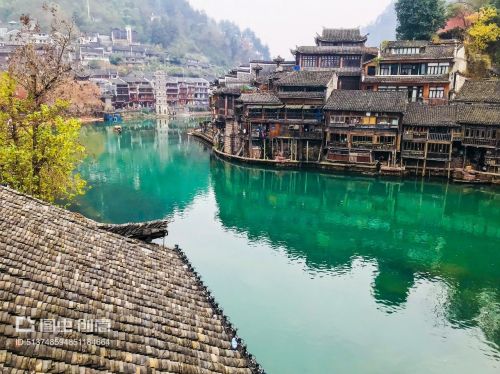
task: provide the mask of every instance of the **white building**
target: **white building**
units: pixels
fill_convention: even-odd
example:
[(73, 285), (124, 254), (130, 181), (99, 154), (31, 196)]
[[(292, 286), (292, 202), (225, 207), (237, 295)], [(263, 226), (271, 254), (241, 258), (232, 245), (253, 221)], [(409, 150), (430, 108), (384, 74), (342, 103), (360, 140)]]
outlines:
[(155, 99), (156, 103), (155, 104), (156, 114), (162, 116), (168, 116), (169, 110), (168, 112), (167, 89), (167, 76), (166, 72), (162, 71), (157, 71), (154, 75), (154, 87)]

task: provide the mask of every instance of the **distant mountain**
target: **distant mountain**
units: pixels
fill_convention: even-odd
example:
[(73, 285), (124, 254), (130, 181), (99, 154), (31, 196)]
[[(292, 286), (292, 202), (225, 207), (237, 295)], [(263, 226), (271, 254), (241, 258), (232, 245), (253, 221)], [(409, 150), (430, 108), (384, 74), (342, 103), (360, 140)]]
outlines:
[[(173, 57), (187, 57), (205, 61), (221, 67), (230, 67), (253, 58), (269, 59), (269, 51), (250, 29), (241, 30), (235, 23), (227, 21), (217, 22), (209, 17), (203, 12), (194, 10), (186, 0), (55, 0), (51, 1), (43, 0), (0, 0), (0, 19), (5, 23), (12, 20), (18, 20), (20, 15), (24, 13), (37, 17), (42, 17), (41, 7), (44, 2), (59, 5), (61, 11), (65, 16), (73, 17), (80, 30), (86, 32), (97, 32), (109, 35), (111, 28), (129, 25), (136, 31), (140, 42), (160, 45), (168, 50)], [(43, 23), (47, 21), (42, 18), (39, 22)]]
[(374, 46), (378, 47), (383, 41), (388, 40), (395, 40), (396, 36), (397, 18), (395, 10), (395, 2), (393, 1), (382, 13), (375, 21), (368, 25), (362, 28), (362, 32), (366, 34), (367, 33), (369, 34), (368, 39), (368, 43), (370, 46)]

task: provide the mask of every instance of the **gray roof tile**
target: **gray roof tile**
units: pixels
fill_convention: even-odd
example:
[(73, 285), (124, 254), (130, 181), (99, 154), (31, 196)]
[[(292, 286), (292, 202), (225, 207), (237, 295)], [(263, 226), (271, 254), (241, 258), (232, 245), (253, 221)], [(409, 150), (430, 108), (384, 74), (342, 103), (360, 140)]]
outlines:
[(324, 28), (322, 34), (323, 35), (318, 35), (316, 39), (319, 40), (329, 42), (362, 42), (367, 40), (367, 36), (361, 35), (359, 28), (346, 29), (340, 28), (335, 29), (329, 28)]
[(278, 104), (278, 105), (282, 104), (282, 103), (278, 97), (273, 94), (269, 93), (245, 93), (240, 96), (238, 100), (245, 104)]
[[(28, 363), (39, 372), (74, 372), (97, 373), (125, 372), (130, 373), (152, 371), (176, 373), (228, 373), (249, 374), (257, 370), (251, 359), (241, 350), (231, 350), (231, 342), (234, 332), (221, 312), (209, 298), (203, 285), (181, 253), (177, 251), (131, 239), (100, 229), (96, 222), (0, 186), (0, 293), (2, 300), (2, 311), (0, 321), (0, 366), (8, 372), (26, 371)], [(30, 317), (34, 320), (49, 319), (73, 321), (72, 332), (16, 332), (14, 328), (16, 317)], [(88, 340), (88, 344), (41, 345), (36, 347), (16, 344), (16, 338), (32, 339), (65, 338)], [(89, 321), (104, 320), (110, 331), (95, 333), (77, 329), (76, 322), (81, 319)], [(101, 348), (93, 341), (97, 338), (109, 339), (109, 343)]]
[(331, 80), (335, 74), (333, 71), (307, 71), (303, 70), (301, 71), (296, 71), (285, 74), (276, 82), (276, 86), (303, 87), (307, 86), (314, 87), (326, 87)]
[(461, 105), (458, 115), (458, 122), (462, 124), (494, 125), (500, 128), (500, 106), (474, 105)]
[(500, 104), (500, 80), (496, 79), (490, 79), (486, 80), (469, 80), (465, 82), (465, 83), (457, 95), (455, 100), (460, 102), (483, 103), (491, 103)]
[(457, 112), (459, 108), (458, 106), (448, 105), (439, 105), (433, 106), (420, 103), (413, 103), (409, 104), (405, 115), (403, 119), (403, 124), (406, 125), (433, 126), (457, 126)]
[(346, 111), (371, 111), (397, 113), (402, 113), (405, 111), (407, 100), (407, 94), (404, 92), (392, 92), (370, 91), (348, 90), (337, 90), (333, 91), (324, 108), (325, 110)]

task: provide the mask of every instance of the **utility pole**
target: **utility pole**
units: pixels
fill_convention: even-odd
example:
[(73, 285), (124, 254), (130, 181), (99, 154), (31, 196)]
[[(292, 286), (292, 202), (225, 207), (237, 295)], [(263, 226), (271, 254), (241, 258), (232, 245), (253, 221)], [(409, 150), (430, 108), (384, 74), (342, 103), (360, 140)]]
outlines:
[(90, 14), (90, 0), (87, 0), (87, 9), (88, 17), (89, 21), (91, 19)]

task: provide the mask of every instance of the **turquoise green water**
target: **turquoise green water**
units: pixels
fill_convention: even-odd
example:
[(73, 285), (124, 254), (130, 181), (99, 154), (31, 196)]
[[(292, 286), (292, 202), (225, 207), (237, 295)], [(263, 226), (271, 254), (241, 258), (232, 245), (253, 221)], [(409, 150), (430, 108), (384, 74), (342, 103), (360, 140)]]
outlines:
[(167, 217), (171, 221), (166, 244), (180, 244), (259, 362), (270, 373), (500, 373), (500, 192), (491, 188), (467, 187), (437, 182), (378, 180), (352, 176), (323, 175), (313, 172), (272, 171), (235, 166), (212, 157), (208, 148), (182, 134), (188, 123), (165, 123), (146, 122), (125, 124), (120, 136), (104, 125), (84, 127), (82, 137), (92, 155), (81, 169), (92, 189), (71, 208), (93, 219), (118, 223)]

